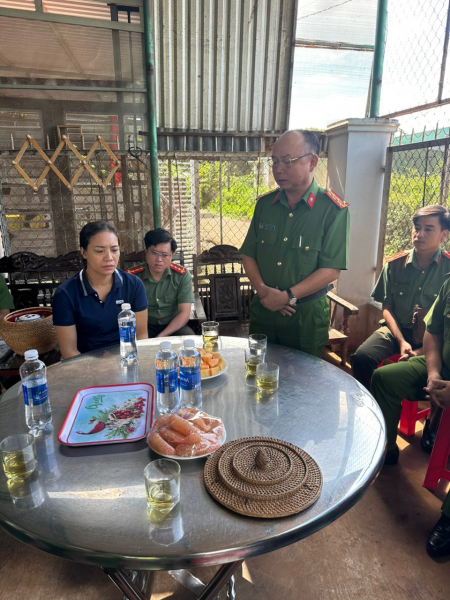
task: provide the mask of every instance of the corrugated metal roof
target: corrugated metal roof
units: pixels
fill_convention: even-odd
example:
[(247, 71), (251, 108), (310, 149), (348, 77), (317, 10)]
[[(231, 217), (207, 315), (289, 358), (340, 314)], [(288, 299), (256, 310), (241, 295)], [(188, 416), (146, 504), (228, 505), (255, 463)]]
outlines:
[(295, 30), (295, 0), (188, 0), (153, 0), (155, 28), (155, 52), (157, 75), (157, 98), (158, 126), (166, 129), (241, 132), (268, 132), (284, 130), (287, 126), (287, 120), (290, 91), (293, 38)]
[[(157, 103), (157, 123), (160, 130), (244, 133), (255, 132), (278, 132), (287, 128), (294, 44), (296, 0), (153, 0)], [(116, 80), (113, 40), (120, 39), (120, 59), (123, 84), (144, 89), (143, 35), (135, 32), (114, 32), (104, 29), (2, 16), (0, 22), (2, 41), (0, 52), (0, 77), (51, 80), (58, 78), (71, 80)], [(105, 19), (105, 4), (96, 2), (43, 0), (43, 5), (53, 12), (60, 8), (70, 18), (70, 10), (85, 11), (84, 5), (97, 10), (95, 18)], [(17, 8), (18, 0), (0, 0), (0, 5)]]

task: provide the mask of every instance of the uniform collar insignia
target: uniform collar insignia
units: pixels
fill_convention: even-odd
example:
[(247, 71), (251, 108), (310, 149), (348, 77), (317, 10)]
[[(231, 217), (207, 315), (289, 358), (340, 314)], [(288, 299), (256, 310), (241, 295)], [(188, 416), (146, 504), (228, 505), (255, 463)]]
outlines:
[(274, 199), (271, 203), (271, 205), (275, 204), (278, 200), (281, 193), (281, 190), (279, 190), (278, 193)]
[(307, 205), (312, 209), (316, 200), (316, 197), (313, 192), (310, 192), (309, 197), (308, 195)]

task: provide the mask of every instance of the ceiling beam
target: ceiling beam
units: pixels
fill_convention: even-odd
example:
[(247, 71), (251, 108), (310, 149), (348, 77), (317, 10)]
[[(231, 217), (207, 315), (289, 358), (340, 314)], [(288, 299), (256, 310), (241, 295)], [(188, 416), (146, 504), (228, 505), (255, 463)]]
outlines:
[(138, 32), (142, 33), (144, 30), (143, 24), (135, 24), (120, 22), (113, 22), (105, 20), (56, 14), (5, 8), (0, 8), (0, 16), (14, 18), (36, 21), (74, 25), (114, 30), (119, 30), (133, 32)]

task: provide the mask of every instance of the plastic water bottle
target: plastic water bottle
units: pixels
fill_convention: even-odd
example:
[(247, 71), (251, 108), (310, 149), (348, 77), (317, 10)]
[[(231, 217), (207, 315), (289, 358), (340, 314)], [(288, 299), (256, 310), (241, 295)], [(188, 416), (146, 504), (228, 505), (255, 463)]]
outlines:
[(130, 304), (124, 302), (121, 306), (122, 310), (118, 316), (118, 321), (120, 337), (120, 348), (121, 362), (123, 365), (132, 364), (138, 361), (137, 353), (136, 334), (136, 320), (135, 315), (131, 308)]
[(160, 350), (155, 357), (157, 394), (157, 408), (160, 413), (169, 413), (176, 412), (180, 405), (178, 389), (177, 354), (172, 350), (170, 341), (164, 341), (160, 343)]
[(194, 340), (190, 339), (186, 339), (180, 352), (179, 357), (180, 389), (180, 399), (182, 407), (202, 408), (201, 378), (200, 369), (201, 359), (200, 354), (195, 348)]
[(37, 434), (51, 423), (52, 418), (51, 413), (51, 408), (48, 395), (46, 368), (45, 364), (39, 359), (37, 350), (32, 349), (25, 352), (24, 356), (25, 361), (21, 366), (19, 371), (22, 382), (22, 387), (25, 405), (25, 416), (27, 425), (33, 433)]

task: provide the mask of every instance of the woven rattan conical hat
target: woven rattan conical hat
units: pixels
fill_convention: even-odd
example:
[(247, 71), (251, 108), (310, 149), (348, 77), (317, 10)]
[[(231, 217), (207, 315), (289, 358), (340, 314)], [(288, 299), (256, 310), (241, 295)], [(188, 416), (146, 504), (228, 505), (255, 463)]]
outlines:
[(275, 518), (295, 514), (305, 509), (317, 500), (322, 488), (322, 474), (316, 462), (304, 451), (290, 443), (268, 437), (251, 437), (229, 442), (216, 451), (207, 461), (204, 468), (204, 481), (209, 492), (218, 502), (237, 513), (260, 518)]

